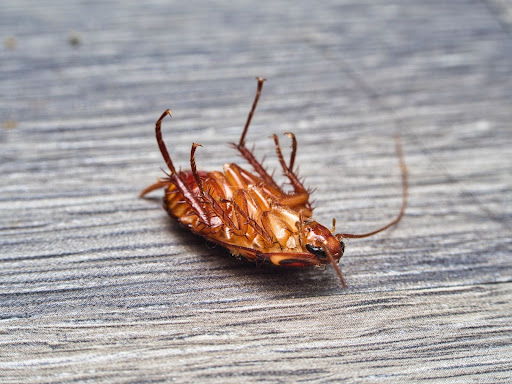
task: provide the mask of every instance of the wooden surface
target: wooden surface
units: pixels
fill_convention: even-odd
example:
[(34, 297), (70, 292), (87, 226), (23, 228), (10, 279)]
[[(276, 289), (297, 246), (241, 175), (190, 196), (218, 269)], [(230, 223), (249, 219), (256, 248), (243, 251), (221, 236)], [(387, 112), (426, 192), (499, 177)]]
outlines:
[[(0, 13), (1, 47), (0, 74), (0, 230), (0, 383), (100, 382), (111, 383), (203, 382), (222, 383), (257, 382), (369, 383), (424, 382), (504, 382), (512, 380), (512, 263), (511, 259), (512, 171), (512, 4), (506, 1), (414, 1), (266, 2), (92, 2), (54, 1), (44, 6), (38, 2), (6, 0)], [(218, 170), (224, 162), (241, 161), (224, 143), (238, 139), (255, 91), (255, 75), (268, 78), (248, 139), (271, 168), (276, 165), (270, 134), (294, 131), (299, 141), (298, 165), (309, 186), (316, 188), (316, 219), (328, 225), (335, 216), (342, 232), (359, 232), (374, 229), (393, 217), (400, 205), (400, 179), (392, 136), (395, 131), (401, 135), (410, 174), (410, 205), (400, 226), (371, 238), (348, 241), (342, 265), (349, 287), (342, 291), (332, 268), (288, 271), (256, 266), (240, 261), (173, 224), (161, 208), (159, 192), (144, 200), (136, 198), (139, 191), (162, 175), (163, 162), (154, 139), (154, 122), (165, 108), (172, 107), (175, 118), (164, 123), (164, 134), (176, 163), (186, 168), (192, 141), (203, 143), (196, 156), (200, 169)]]

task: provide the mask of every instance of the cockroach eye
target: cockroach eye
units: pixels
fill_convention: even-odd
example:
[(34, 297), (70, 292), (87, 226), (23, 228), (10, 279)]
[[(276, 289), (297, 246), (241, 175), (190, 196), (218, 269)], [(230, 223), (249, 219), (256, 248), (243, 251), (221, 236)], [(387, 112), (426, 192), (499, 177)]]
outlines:
[(323, 248), (321, 247), (316, 247), (309, 244), (306, 244), (306, 249), (311, 253), (320, 258), (325, 259), (327, 258), (327, 256)]
[(341, 239), (340, 241), (340, 246), (341, 252), (341, 256), (343, 256), (345, 249), (345, 244)]

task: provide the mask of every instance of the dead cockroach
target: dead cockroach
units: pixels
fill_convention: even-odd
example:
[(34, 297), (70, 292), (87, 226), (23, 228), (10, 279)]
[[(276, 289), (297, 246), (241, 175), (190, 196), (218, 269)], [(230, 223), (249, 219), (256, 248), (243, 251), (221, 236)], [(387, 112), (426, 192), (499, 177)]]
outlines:
[(166, 110), (157, 121), (155, 128), (157, 143), (170, 172), (166, 177), (147, 187), (140, 193), (141, 197), (156, 189), (165, 188), (164, 207), (170, 215), (194, 233), (226, 248), (234, 255), (240, 255), (251, 261), (260, 262), (269, 262), (277, 266), (296, 267), (318, 266), (331, 263), (335, 269), (343, 287), (345, 283), (338, 263), (344, 252), (344, 238), (361, 238), (374, 235), (398, 223), (404, 214), (407, 198), (407, 172), (399, 139), (396, 137), (396, 146), (402, 175), (403, 197), (401, 208), (396, 218), (379, 229), (363, 234), (334, 233), (336, 227), (334, 218), (332, 231), (312, 219), (312, 209), (309, 190), (305, 188), (294, 170), (297, 142), (294, 133), (284, 133), (291, 139), (292, 149), (288, 164), (284, 159), (277, 135), (273, 135), (276, 154), (285, 176), (289, 179), (294, 191), (285, 192), (245, 145), (245, 138), (262, 90), (264, 78), (257, 78), (258, 82), (256, 95), (238, 144), (231, 144), (254, 169), (254, 174), (233, 163), (223, 165), (223, 171), (204, 172), (196, 170), (195, 151), (200, 144), (192, 143), (190, 159), (191, 170), (177, 172), (161, 135), (161, 122), (167, 115), (171, 116), (171, 110)]

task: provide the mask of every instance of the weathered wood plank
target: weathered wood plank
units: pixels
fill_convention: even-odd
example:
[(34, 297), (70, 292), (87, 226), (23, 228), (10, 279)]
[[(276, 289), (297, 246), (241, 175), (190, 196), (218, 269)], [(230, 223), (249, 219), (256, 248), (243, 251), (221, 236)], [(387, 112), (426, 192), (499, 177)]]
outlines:
[(59, 310), (38, 318), (36, 328), (32, 317), (10, 320), (2, 330), (3, 360), (0, 364), (5, 379), (10, 382), (26, 382), (28, 375), (35, 381), (67, 381), (154, 382), (165, 381), (188, 382), (231, 382), (267, 380), (288, 382), (305, 381), (317, 383), (348, 381), (365, 383), (374, 381), (394, 383), (400, 380), (434, 382), (504, 382), (510, 379), (512, 328), (506, 308), (511, 306), (511, 283), (503, 284), (390, 292), (349, 294), (262, 301), (249, 299), (243, 303), (214, 301), (205, 305), (176, 305), (156, 297), (151, 304), (149, 297), (138, 305), (121, 304), (115, 308), (110, 305), (110, 298), (93, 303), (90, 299), (83, 300), (83, 306), (63, 312)]
[[(31, 1), (6, 1), (0, 15), (0, 31), (4, 39), (0, 70), (0, 174), (0, 381), (17, 383), (77, 381), (112, 382), (226, 382), (255, 381), (280, 382), (394, 382), (399, 381), (500, 382), (511, 380), (512, 186), (512, 38), (506, 1), (398, 2), (349, 1), (312, 5), (307, 2), (276, 1), (255, 7), (251, 2), (124, 3), (87, 4), (57, 1), (44, 8)], [(316, 219), (327, 224), (336, 216), (341, 231), (364, 232), (384, 224), (400, 206), (400, 180), (392, 133), (401, 134), (410, 175), (410, 202), (404, 221), (396, 228), (373, 238), (349, 241), (342, 265), (350, 288), (342, 292), (332, 270), (282, 271), (241, 262), (174, 225), (160, 207), (158, 192), (149, 201), (136, 198), (140, 189), (161, 176), (162, 161), (153, 136), (153, 123), (164, 109), (172, 106), (175, 118), (165, 122), (164, 134), (177, 163), (186, 167), (191, 141), (205, 145), (196, 155), (199, 167), (211, 170), (240, 158), (224, 144), (237, 139), (254, 95), (256, 75), (268, 77), (249, 137), (270, 168), (276, 165), (270, 134), (294, 131), (299, 141), (298, 165), (309, 186), (316, 187)]]

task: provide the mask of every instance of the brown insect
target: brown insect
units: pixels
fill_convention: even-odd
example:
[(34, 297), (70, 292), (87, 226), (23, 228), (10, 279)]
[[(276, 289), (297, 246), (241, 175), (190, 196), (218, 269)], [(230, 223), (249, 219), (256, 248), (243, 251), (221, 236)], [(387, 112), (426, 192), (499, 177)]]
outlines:
[(140, 193), (141, 197), (156, 189), (165, 188), (164, 207), (170, 215), (194, 233), (226, 248), (235, 256), (240, 255), (253, 262), (269, 262), (277, 266), (296, 267), (318, 266), (331, 263), (335, 269), (344, 288), (345, 283), (338, 263), (344, 252), (344, 238), (361, 238), (374, 235), (398, 223), (404, 214), (407, 198), (407, 172), (400, 143), (397, 137), (396, 146), (402, 174), (403, 196), (402, 206), (396, 218), (384, 226), (371, 232), (361, 234), (335, 233), (335, 219), (331, 230), (313, 220), (309, 189), (305, 188), (294, 170), (297, 142), (294, 133), (284, 133), (291, 139), (292, 149), (288, 164), (284, 159), (277, 135), (273, 135), (276, 154), (283, 171), (294, 191), (285, 192), (245, 145), (245, 138), (262, 90), (264, 78), (257, 78), (258, 82), (256, 95), (238, 144), (231, 144), (253, 168), (254, 174), (233, 163), (223, 165), (223, 171), (204, 172), (196, 170), (195, 151), (200, 144), (192, 143), (190, 159), (191, 171), (177, 171), (171, 159), (161, 134), (161, 122), (167, 115), (171, 116), (171, 110), (166, 110), (157, 121), (155, 128), (157, 143), (170, 172), (166, 177), (147, 187)]

